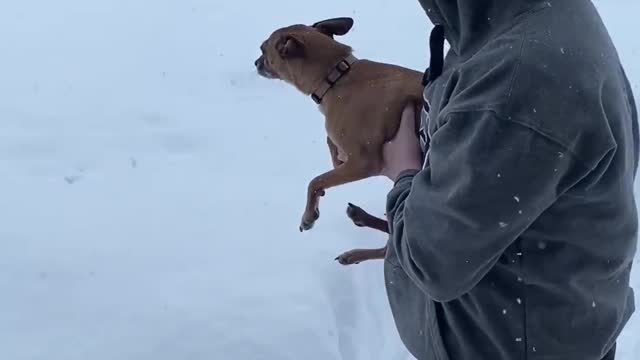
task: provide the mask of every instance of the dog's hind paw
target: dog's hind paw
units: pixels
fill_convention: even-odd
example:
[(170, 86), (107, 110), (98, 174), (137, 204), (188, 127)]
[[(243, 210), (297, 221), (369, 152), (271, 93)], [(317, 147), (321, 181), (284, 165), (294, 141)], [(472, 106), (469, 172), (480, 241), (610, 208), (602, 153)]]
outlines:
[(384, 259), (386, 252), (386, 248), (379, 249), (355, 249), (345, 252), (334, 259), (342, 265), (349, 265), (358, 264), (364, 261), (379, 259)]
[(348, 206), (346, 211), (347, 215), (353, 222), (356, 226), (362, 227), (366, 224), (364, 224), (364, 219), (367, 215), (367, 213), (361, 208), (351, 203), (348, 203)]
[(351, 265), (358, 264), (363, 260), (357, 250), (351, 250), (353, 251), (346, 252), (342, 254), (335, 258), (335, 260), (339, 262), (341, 265), (345, 265), (346, 266)]

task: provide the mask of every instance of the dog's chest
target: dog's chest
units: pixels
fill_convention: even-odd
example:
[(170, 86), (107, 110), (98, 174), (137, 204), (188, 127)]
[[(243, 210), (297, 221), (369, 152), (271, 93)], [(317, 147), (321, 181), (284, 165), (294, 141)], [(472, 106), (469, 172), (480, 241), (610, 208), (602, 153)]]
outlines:
[(327, 116), (326, 110), (324, 106), (320, 104), (319, 108), (320, 112), (324, 115), (325, 119), (325, 128), (327, 135), (335, 145), (337, 149), (337, 157), (341, 162), (345, 162), (349, 159), (348, 153), (344, 150), (344, 146), (343, 142), (345, 137), (344, 130), (336, 121)]
[(342, 162), (347, 162), (349, 158), (349, 157), (342, 149), (338, 148), (338, 150), (337, 159)]
[(332, 136), (328, 136), (334, 143), (336, 147), (337, 153), (337, 159), (341, 161), (341, 162), (345, 162), (349, 159), (349, 155), (346, 150), (345, 152), (344, 146), (341, 145), (341, 141), (337, 140), (338, 141), (334, 140)]

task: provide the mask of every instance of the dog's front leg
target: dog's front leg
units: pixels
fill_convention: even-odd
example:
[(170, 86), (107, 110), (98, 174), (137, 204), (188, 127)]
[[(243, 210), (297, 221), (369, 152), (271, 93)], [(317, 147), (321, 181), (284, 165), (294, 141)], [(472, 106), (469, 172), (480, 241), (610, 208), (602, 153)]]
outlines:
[(307, 201), (300, 227), (300, 231), (309, 230), (312, 228), (315, 222), (319, 217), (319, 198), (324, 195), (325, 191), (329, 188), (360, 180), (375, 175), (375, 168), (371, 162), (364, 157), (351, 157), (346, 161), (334, 169), (314, 178), (309, 184), (307, 195)]

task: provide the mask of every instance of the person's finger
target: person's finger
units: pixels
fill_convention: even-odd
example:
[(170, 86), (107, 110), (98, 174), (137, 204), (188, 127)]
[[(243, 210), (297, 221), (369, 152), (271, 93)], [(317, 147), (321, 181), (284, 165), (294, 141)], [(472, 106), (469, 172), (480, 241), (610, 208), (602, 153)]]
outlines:
[(410, 126), (408, 125), (414, 126), (413, 123), (415, 120), (415, 110), (413, 105), (411, 104), (407, 104), (403, 110), (402, 115), (401, 121), (403, 126)]
[(413, 105), (409, 104), (403, 109), (400, 127), (397, 138), (401, 138), (405, 139), (411, 136), (415, 136), (415, 110)]

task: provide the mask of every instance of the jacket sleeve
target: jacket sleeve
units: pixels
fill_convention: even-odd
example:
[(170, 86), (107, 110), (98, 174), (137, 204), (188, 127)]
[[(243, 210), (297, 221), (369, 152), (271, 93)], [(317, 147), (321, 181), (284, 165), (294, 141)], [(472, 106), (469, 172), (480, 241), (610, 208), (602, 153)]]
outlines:
[(400, 265), (417, 286), (434, 300), (443, 302), (455, 299), (469, 292), (492, 268), (506, 248), (511, 244), (530, 226), (532, 222), (564, 192), (588, 173), (588, 169), (559, 143), (524, 124), (496, 117), (493, 112), (450, 113), (443, 125), (433, 133), (424, 168), (420, 171), (409, 171), (401, 174), (387, 198), (387, 214), (390, 226), (390, 245), (395, 251)]

